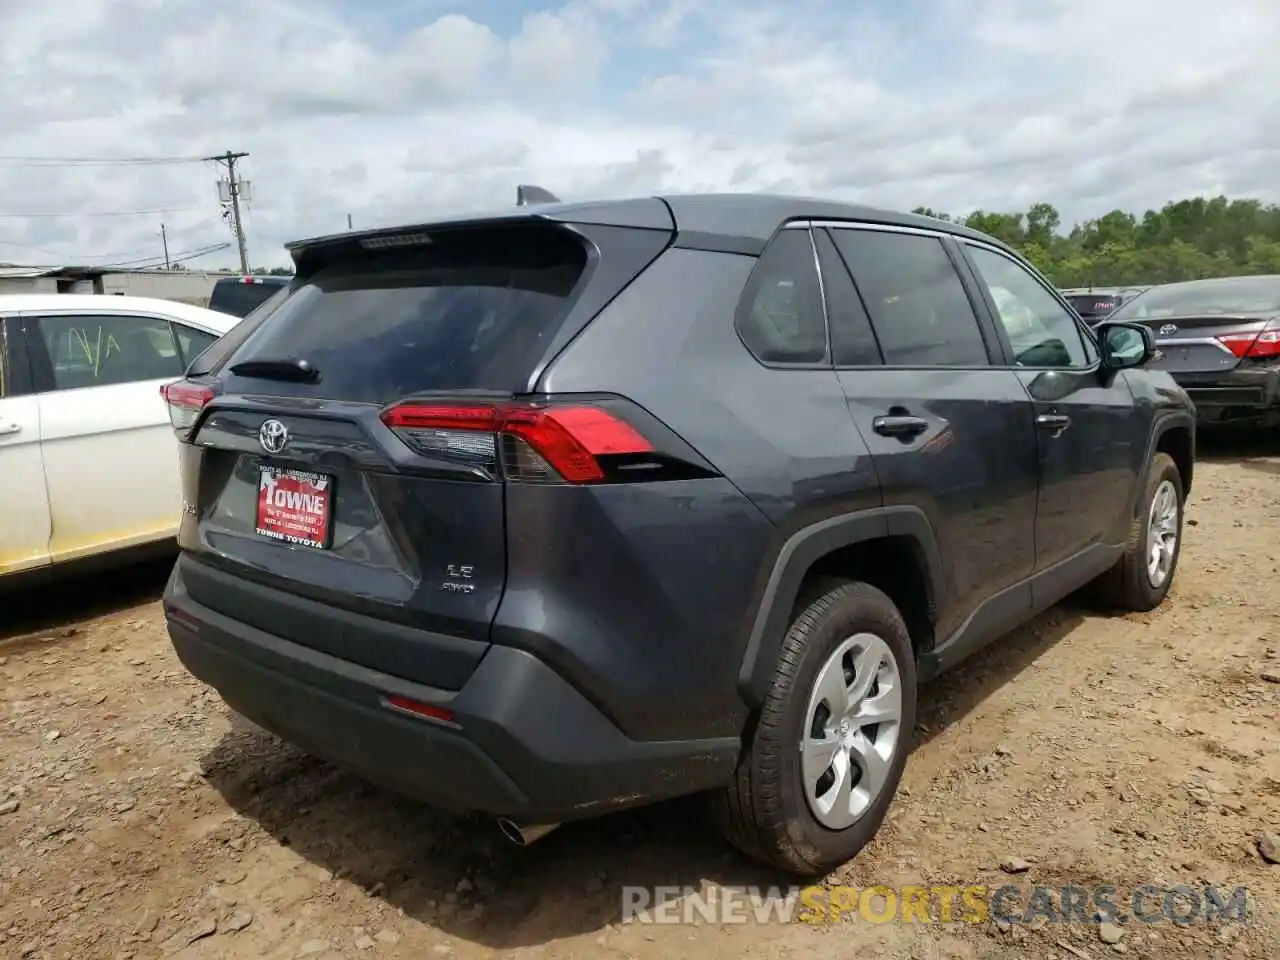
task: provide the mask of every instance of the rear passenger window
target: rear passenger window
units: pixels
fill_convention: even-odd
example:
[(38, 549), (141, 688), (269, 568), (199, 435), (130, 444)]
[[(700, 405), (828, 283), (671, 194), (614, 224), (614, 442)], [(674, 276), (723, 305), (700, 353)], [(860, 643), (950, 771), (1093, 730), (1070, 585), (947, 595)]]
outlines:
[(819, 260), (831, 339), (832, 355), (836, 366), (854, 366), (881, 365), (883, 361), (869, 318), (842, 260), (827, 230), (817, 230), (814, 234)]
[(900, 366), (985, 366), (990, 363), (976, 315), (955, 269), (940, 240), (929, 236), (868, 230), (839, 229), (832, 231), (836, 246), (849, 268), (868, 311), (886, 364)]
[(39, 317), (38, 324), (52, 369), (55, 390), (65, 390), (153, 380), (182, 376), (183, 366), (168, 321), (162, 318), (125, 315), (60, 315)]
[(807, 230), (788, 229), (780, 232), (762, 254), (747, 284), (737, 317), (737, 328), (746, 346), (762, 363), (809, 364), (824, 362), (827, 357), (826, 325), (820, 297), (813, 247)]

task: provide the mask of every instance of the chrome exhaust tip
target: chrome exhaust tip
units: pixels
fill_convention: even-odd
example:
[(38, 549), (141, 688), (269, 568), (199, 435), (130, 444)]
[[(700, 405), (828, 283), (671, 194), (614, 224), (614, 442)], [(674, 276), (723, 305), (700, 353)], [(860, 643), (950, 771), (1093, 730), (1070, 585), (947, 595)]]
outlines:
[(544, 824), (524, 825), (518, 824), (509, 819), (499, 818), (498, 823), (499, 829), (507, 839), (519, 846), (527, 846), (531, 844), (557, 828), (561, 824)]

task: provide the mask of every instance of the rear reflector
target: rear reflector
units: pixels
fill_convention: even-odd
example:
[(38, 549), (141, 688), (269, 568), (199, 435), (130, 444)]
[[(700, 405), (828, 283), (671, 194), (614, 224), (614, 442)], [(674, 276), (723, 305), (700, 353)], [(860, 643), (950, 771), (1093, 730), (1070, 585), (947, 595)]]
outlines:
[(161, 386), (160, 392), (167, 404), (172, 427), (178, 431), (186, 431), (193, 425), (200, 412), (215, 396), (215, 392), (212, 388), (184, 381), (179, 381)]
[(397, 695), (385, 695), (385, 701), (390, 707), (429, 719), (451, 724), (455, 723), (453, 713), (448, 709), (425, 703)]
[(202, 622), (198, 619), (180, 608), (174, 606), (164, 612), (167, 618), (192, 631), (198, 633), (202, 631)]
[(1280, 321), (1272, 320), (1258, 333), (1251, 332), (1221, 335), (1216, 339), (1229, 349), (1237, 358), (1264, 359), (1280, 357)]
[(496, 459), (500, 441), (513, 441), (504, 444), (504, 464), (508, 474), (516, 479), (545, 480), (561, 479), (571, 483), (589, 483), (604, 479), (605, 473), (597, 457), (605, 456), (652, 453), (655, 447), (629, 424), (598, 407), (584, 405), (538, 406), (524, 404), (468, 405), (408, 403), (385, 410), (381, 418), (406, 444), (424, 454), (449, 453)]

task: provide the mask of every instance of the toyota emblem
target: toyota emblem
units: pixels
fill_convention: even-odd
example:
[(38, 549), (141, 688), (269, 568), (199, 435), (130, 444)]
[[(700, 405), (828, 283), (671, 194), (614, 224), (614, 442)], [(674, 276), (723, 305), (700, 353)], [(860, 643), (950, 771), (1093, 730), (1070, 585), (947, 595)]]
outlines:
[(1170, 336), (1176, 333), (1178, 329), (1176, 325), (1172, 324), (1166, 324), (1160, 327), (1159, 332), (1161, 336)]
[(278, 454), (284, 449), (288, 441), (288, 431), (285, 425), (278, 420), (270, 419), (263, 422), (259, 431), (259, 440), (262, 447), (267, 453)]

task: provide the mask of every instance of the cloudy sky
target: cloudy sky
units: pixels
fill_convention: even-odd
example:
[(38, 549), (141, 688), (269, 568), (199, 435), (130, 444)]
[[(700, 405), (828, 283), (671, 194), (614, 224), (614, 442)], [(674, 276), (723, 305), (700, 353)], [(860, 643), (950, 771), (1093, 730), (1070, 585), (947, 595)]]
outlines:
[[(162, 220), (174, 255), (232, 239), (219, 209), (212, 163), (90, 165), (32, 158), (196, 158), (230, 149), (250, 153), (242, 165), (254, 193), (247, 219), (251, 263), (278, 266), (285, 239), (345, 229), (348, 212), (357, 227), (512, 203), (517, 182), (537, 182), (566, 199), (698, 190), (798, 192), (907, 208), (922, 204), (954, 212), (1020, 209), (1042, 199), (1058, 205), (1067, 223), (1121, 207), (1138, 211), (1187, 195), (1224, 193), (1280, 201), (1280, 2), (1274, 0), (391, 0), (0, 0), (0, 263), (107, 263), (159, 256)], [(234, 249), (191, 261), (192, 266), (234, 265)]]

